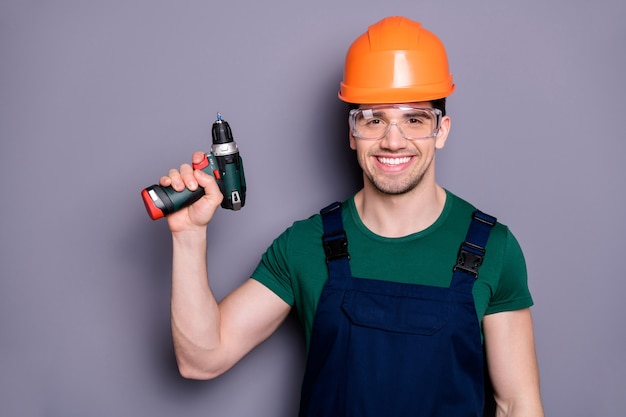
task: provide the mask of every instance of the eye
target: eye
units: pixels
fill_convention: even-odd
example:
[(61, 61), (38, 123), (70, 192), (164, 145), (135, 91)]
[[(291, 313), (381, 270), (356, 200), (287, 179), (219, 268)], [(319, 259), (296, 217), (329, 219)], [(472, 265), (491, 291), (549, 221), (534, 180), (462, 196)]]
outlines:
[(384, 122), (382, 119), (376, 118), (365, 119), (366, 125), (371, 126), (377, 126), (383, 124)]
[(415, 125), (422, 124), (424, 123), (423, 118), (413, 117), (409, 118), (407, 118), (405, 123), (411, 125)]

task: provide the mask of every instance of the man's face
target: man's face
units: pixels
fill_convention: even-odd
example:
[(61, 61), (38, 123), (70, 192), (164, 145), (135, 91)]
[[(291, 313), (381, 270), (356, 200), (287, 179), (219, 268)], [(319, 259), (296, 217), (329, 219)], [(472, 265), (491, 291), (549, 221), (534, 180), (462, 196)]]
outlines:
[[(434, 164), (435, 150), (443, 148), (447, 137), (450, 125), (450, 119), (446, 116), (442, 117), (438, 133), (434, 136), (426, 139), (409, 140), (404, 137), (398, 128), (406, 118), (406, 110), (396, 107), (382, 107), (376, 105), (376, 114), (387, 122), (398, 124), (392, 126), (383, 138), (376, 140), (367, 140), (355, 137), (351, 132), (350, 137), (350, 147), (356, 151), (358, 161), (364, 173), (365, 187), (372, 186), (381, 193), (395, 195), (407, 193), (426, 181), (431, 181), (434, 185)], [(417, 108), (432, 108), (431, 104), (427, 102), (419, 102), (405, 105)], [(361, 105), (360, 109), (366, 109), (373, 106)]]

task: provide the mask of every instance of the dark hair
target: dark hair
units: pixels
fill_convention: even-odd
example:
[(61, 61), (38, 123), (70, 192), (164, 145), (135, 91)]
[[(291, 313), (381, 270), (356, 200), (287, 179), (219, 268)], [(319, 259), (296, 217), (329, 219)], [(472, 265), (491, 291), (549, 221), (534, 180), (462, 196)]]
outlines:
[(430, 102), (433, 108), (438, 109), (441, 111), (443, 117), (444, 116), (446, 115), (446, 96), (442, 98), (430, 101)]
[[(433, 108), (438, 109), (442, 112), (442, 116), (446, 116), (446, 97), (441, 98), (433, 100), (429, 100)], [(351, 110), (359, 108), (359, 104), (349, 103), (349, 110)]]

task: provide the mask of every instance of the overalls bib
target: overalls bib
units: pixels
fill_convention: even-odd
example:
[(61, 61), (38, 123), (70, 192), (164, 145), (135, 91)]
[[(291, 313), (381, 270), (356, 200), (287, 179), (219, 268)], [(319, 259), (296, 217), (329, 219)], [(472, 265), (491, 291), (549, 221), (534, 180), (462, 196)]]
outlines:
[(300, 404), (300, 417), (413, 417), (424, 416), (457, 417), (482, 416), (484, 403), (484, 375), (481, 333), (472, 295), (472, 289), (491, 228), (497, 219), (477, 211), (474, 215), (466, 237), (459, 251), (459, 259), (449, 288), (400, 283), (351, 277), (346, 235), (343, 229), (340, 204), (336, 203), (322, 210), (324, 229), (323, 241), (327, 256), (329, 278), (321, 294), (314, 321)]

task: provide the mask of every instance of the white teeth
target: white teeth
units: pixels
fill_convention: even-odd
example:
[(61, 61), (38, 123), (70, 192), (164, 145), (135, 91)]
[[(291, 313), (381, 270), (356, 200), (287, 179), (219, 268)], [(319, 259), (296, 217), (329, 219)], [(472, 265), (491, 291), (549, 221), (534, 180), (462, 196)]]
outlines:
[(409, 162), (411, 158), (409, 157), (396, 158), (378, 157), (379, 162), (386, 165), (398, 165), (402, 164), (407, 163)]

